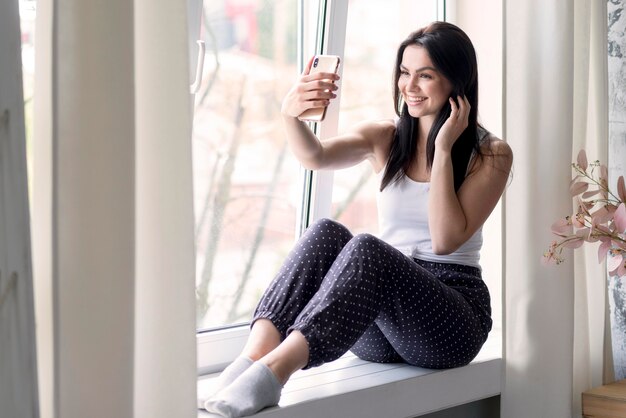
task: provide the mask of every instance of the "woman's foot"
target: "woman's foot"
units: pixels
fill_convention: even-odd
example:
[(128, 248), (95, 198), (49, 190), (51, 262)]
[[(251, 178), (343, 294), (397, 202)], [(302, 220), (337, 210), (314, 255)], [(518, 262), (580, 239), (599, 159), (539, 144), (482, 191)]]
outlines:
[(242, 355), (234, 360), (230, 365), (226, 367), (222, 373), (219, 376), (214, 387), (214, 394), (220, 391), (228, 386), (233, 382), (251, 366), (254, 362), (253, 360), (247, 357)]
[(205, 402), (204, 406), (207, 411), (221, 415), (225, 417), (242, 417), (251, 415), (266, 407), (277, 405), (282, 391), (282, 386), (277, 378), (271, 370), (264, 364), (260, 362), (255, 362), (229, 385), (218, 393)]
[[(255, 362), (251, 359), (242, 355), (234, 360), (231, 364), (224, 369), (217, 379), (212, 389), (212, 396), (228, 386), (238, 377), (250, 367)], [(204, 408), (204, 405), (208, 398), (204, 397), (198, 399), (198, 408), (200, 409)]]

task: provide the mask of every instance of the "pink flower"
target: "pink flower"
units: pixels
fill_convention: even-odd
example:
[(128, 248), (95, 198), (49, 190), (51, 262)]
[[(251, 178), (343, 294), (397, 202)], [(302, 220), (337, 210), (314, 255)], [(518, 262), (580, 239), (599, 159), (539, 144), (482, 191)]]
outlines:
[(617, 183), (617, 195), (611, 192), (608, 186), (608, 169), (597, 160), (589, 164), (585, 150), (581, 150), (578, 155), (576, 163), (572, 164), (572, 168), (575, 174), (570, 183), (570, 193), (576, 200), (577, 212), (571, 216), (559, 219), (552, 224), (551, 229), (552, 233), (558, 237), (558, 241), (554, 241), (543, 255), (542, 260), (543, 264), (559, 264), (563, 262), (562, 254), (563, 248), (579, 248), (586, 242), (592, 243), (600, 241), (598, 252), (598, 262), (606, 261), (610, 274), (626, 278), (626, 186), (623, 175), (619, 177)]
[(595, 211), (594, 211), (592, 215), (591, 214), (593, 224), (603, 224), (608, 222), (613, 219), (613, 212), (611, 212), (607, 206), (606, 204)]
[(554, 265), (559, 264), (563, 261), (561, 257), (557, 254), (557, 250), (558, 244), (556, 241), (553, 241), (550, 247), (543, 255), (541, 260), (543, 265)]
[(606, 239), (604, 240), (600, 240), (602, 241), (599, 247), (598, 252), (598, 263), (602, 263), (605, 259), (609, 250), (611, 247), (611, 241), (610, 239)]
[(618, 178), (617, 187), (618, 195), (622, 202), (626, 202), (626, 187), (623, 175)]
[(585, 172), (588, 166), (588, 162), (585, 150), (581, 149), (578, 154), (577, 159), (578, 166)]
[[(607, 189), (608, 189), (608, 169), (606, 165), (600, 165), (600, 170), (599, 181), (602, 186)], [(606, 190), (604, 190), (604, 194), (606, 195)]]
[(574, 182), (570, 187), (570, 192), (572, 196), (576, 196), (584, 192), (588, 189), (589, 185), (588, 183), (584, 182)]
[(572, 222), (571, 217), (567, 216), (568, 217), (558, 219), (556, 222), (554, 222), (551, 229), (554, 234), (561, 235), (567, 235), (572, 233)]
[(617, 233), (622, 234), (626, 231), (626, 205), (622, 202), (618, 207), (614, 214), (613, 218)]
[(584, 227), (585, 225), (585, 221), (586, 217), (585, 213), (581, 212), (579, 212), (575, 214), (573, 220), (572, 218), (572, 223), (575, 227), (580, 228)]

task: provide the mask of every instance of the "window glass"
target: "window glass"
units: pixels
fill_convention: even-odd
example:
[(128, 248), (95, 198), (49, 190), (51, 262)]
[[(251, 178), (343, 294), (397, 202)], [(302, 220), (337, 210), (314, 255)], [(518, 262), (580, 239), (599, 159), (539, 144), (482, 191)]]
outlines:
[(201, 35), (207, 46), (202, 85), (195, 98), (193, 137), (194, 202), (196, 224), (196, 261), (197, 329), (203, 329), (248, 321), (261, 294), (280, 266), (294, 242), (296, 213), (301, 200), (301, 187), (298, 181), (300, 166), (287, 148), (280, 113), (281, 100), (295, 79), (297, 72), (297, 0), (225, 0), (204, 2)]
[[(342, 93), (338, 129), (340, 133), (362, 120), (378, 120), (395, 118), (392, 95), (392, 75), (397, 47), (409, 33), (437, 19), (438, 0), (391, 0), (385, 2), (385, 7), (380, 7), (380, 2), (376, 0), (350, 0), (349, 4), (344, 55), (342, 62)], [(377, 233), (376, 191), (379, 186), (380, 181), (368, 162), (364, 162), (355, 167), (335, 172), (334, 178), (331, 216), (343, 223), (354, 233), (364, 232)]]

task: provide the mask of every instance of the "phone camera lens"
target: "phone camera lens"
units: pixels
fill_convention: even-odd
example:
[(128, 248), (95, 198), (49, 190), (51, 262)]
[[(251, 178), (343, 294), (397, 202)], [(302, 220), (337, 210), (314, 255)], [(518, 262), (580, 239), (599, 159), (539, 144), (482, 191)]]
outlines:
[(313, 67), (317, 67), (318, 63), (318, 60), (320, 60), (316, 57), (313, 64)]

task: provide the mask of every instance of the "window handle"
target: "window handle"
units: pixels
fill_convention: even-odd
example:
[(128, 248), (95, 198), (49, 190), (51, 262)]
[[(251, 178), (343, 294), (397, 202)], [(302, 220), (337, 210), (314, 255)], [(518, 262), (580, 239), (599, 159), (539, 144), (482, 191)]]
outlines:
[(203, 67), (204, 63), (205, 51), (205, 42), (201, 40), (197, 40), (198, 48), (198, 57), (195, 77), (195, 81), (193, 83), (190, 87), (190, 93), (193, 94), (197, 93), (199, 91), (202, 79)]

